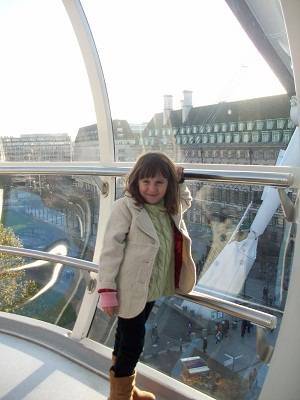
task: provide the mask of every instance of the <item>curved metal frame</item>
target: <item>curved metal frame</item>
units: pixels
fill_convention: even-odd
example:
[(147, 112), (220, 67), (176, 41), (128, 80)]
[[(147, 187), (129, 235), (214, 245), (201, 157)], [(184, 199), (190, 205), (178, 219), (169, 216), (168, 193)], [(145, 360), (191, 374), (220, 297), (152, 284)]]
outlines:
[[(295, 240), (295, 249), (293, 259), (290, 281), (285, 310), (282, 320), (280, 329), (274, 350), (268, 373), (259, 398), (261, 400), (270, 400), (275, 398), (291, 400), (299, 398), (300, 388), (299, 372), (300, 366), (300, 350), (299, 341), (300, 321), (299, 317), (300, 301), (299, 291), (300, 279), (299, 258), (300, 260), (300, 238), (299, 225), (300, 205), (298, 200), (296, 213), (298, 213), (297, 230), (297, 234)], [(300, 15), (300, 4), (299, 0), (281, 0), (281, 5), (286, 27), (289, 43), (292, 61), (297, 99), (300, 100), (300, 31), (299, 25)]]
[[(110, 109), (107, 91), (103, 73), (98, 53), (87, 19), (80, 1), (78, 0), (62, 0), (72, 25), (80, 47), (87, 72), (93, 97), (97, 122), (99, 141), (99, 148), (100, 158), (102, 162), (114, 162), (113, 132)], [(102, 195), (101, 205), (99, 213), (98, 228), (94, 253), (94, 261), (98, 259), (103, 239), (104, 230), (115, 196), (115, 178), (108, 178), (110, 190)], [(79, 313), (79, 317), (72, 332), (73, 337), (79, 339), (86, 336), (92, 321), (98, 298), (86, 290)]]

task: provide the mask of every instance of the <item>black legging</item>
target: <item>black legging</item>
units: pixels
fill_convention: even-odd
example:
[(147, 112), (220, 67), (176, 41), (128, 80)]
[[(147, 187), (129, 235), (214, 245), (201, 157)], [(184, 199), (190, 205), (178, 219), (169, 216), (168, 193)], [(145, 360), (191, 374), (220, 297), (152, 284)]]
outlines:
[(144, 310), (134, 318), (127, 319), (118, 317), (118, 321), (115, 338), (115, 343), (113, 353), (117, 358), (115, 365), (111, 368), (114, 370), (116, 377), (123, 377), (132, 375), (136, 365), (143, 350), (145, 334), (145, 324), (153, 307), (154, 302), (148, 302), (145, 306)]

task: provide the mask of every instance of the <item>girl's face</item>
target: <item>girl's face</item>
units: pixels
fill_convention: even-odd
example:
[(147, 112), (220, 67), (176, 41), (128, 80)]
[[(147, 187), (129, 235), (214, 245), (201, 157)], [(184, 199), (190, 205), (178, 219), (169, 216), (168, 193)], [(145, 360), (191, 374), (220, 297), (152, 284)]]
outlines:
[(168, 185), (168, 180), (159, 173), (155, 177), (143, 178), (138, 181), (138, 185), (140, 194), (147, 204), (156, 204), (160, 202), (164, 197), (166, 193)]

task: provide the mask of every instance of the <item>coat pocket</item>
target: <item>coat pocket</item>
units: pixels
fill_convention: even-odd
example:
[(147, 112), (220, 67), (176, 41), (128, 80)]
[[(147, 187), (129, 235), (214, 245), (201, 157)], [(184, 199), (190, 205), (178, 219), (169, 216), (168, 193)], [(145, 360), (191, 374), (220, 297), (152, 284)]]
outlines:
[(153, 244), (143, 244), (132, 242), (128, 242), (125, 252), (124, 259), (120, 271), (120, 277), (121, 281), (124, 278), (127, 282), (129, 277), (132, 285), (136, 282), (141, 283), (145, 283), (149, 281), (151, 276), (153, 266), (157, 252), (157, 247)]

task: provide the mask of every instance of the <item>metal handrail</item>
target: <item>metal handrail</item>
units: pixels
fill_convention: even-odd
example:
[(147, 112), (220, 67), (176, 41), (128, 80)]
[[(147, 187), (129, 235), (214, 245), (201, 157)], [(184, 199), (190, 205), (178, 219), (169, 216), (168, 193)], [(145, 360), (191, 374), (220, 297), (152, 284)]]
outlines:
[[(89, 163), (79, 163), (70, 163), (20, 163), (20, 166), (15, 163), (0, 163), (0, 175), (59, 175), (64, 176), (77, 175), (104, 176), (121, 177), (127, 175), (134, 163), (126, 163), (126, 166), (120, 166), (120, 162), (115, 165), (96, 165)], [(237, 184), (258, 185), (264, 185), (276, 187), (285, 188), (292, 186), (294, 179), (293, 174), (288, 172), (254, 171), (246, 171), (240, 170), (238, 171), (226, 169), (190, 168), (190, 166), (184, 169), (184, 176), (188, 179), (206, 181), (217, 183)]]
[[(235, 317), (248, 320), (254, 324), (267, 328), (272, 329), (276, 328), (277, 319), (275, 316), (238, 304), (225, 300), (221, 298), (193, 291), (187, 295), (177, 294), (175, 295), (189, 301), (192, 301), (202, 306), (218, 310)], [(0, 245), (0, 252), (18, 256), (28, 257), (41, 260), (52, 261), (56, 263), (67, 264), (73, 267), (97, 273), (99, 270), (99, 266), (95, 263), (88, 261), (67, 256), (58, 255), (36, 250)]]
[(41, 260), (49, 261), (62, 264), (64, 265), (68, 264), (70, 266), (90, 272), (99, 272), (99, 266), (92, 262), (84, 260), (62, 255), (54, 254), (42, 251), (35, 250), (15, 247), (11, 246), (6, 246), (0, 245), (0, 251), (8, 254), (36, 259)]
[(237, 318), (242, 319), (248, 320), (254, 324), (267, 328), (271, 329), (275, 329), (277, 324), (277, 317), (273, 315), (238, 304), (234, 303), (230, 301), (226, 300), (200, 292), (193, 291), (188, 294), (184, 295), (180, 295), (178, 296), (188, 301), (192, 301), (206, 307), (215, 309), (215, 310), (223, 312)]

